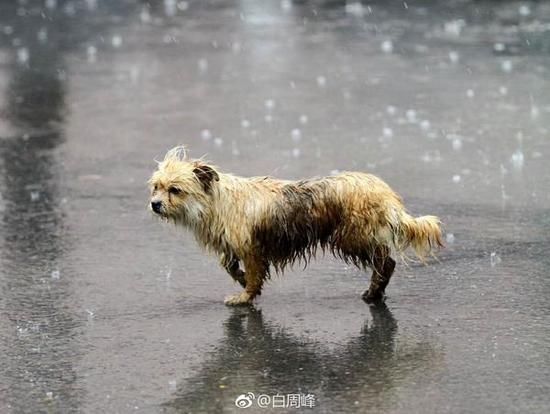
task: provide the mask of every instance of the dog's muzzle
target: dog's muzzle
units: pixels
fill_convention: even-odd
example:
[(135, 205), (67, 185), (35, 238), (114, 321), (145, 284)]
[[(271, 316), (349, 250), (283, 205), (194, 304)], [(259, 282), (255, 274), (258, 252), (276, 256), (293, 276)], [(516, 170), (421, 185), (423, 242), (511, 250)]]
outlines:
[(154, 212), (158, 214), (161, 214), (162, 206), (162, 202), (160, 201), (154, 201), (152, 202), (151, 203), (151, 207)]

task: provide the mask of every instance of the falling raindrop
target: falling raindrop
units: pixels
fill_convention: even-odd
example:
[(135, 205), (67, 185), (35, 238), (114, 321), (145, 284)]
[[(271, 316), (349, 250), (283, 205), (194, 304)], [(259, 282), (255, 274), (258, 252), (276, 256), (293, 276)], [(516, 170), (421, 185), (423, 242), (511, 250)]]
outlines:
[(455, 237), (453, 233), (447, 233), (446, 236), (446, 242), (449, 244), (453, 244), (455, 240)]
[(493, 50), (496, 52), (504, 52), (506, 48), (505, 44), (498, 42), (493, 45)]
[(207, 141), (211, 139), (212, 138), (212, 134), (210, 130), (206, 129), (203, 129), (201, 132), (201, 138), (205, 141)]
[(490, 255), (490, 261), (491, 267), (494, 267), (502, 261), (500, 256), (495, 252), (491, 252)]
[(291, 131), (291, 137), (293, 141), (298, 142), (301, 140), (302, 136), (300, 129), (296, 128)]
[(197, 64), (198, 64), (199, 71), (203, 73), (207, 71), (209, 66), (208, 61), (208, 60), (204, 58), (200, 58), (202, 59), (199, 59)]
[(122, 44), (122, 37), (119, 35), (114, 35), (112, 38), (112, 46), (116, 48), (119, 48)]
[(523, 4), (519, 7), (518, 11), (521, 16), (525, 17), (530, 15), (531, 14), (531, 10), (528, 4)]
[(304, 115), (300, 115), (299, 120), (299, 121), (302, 125), (306, 125), (308, 122), (308, 116), (303, 114)]
[(501, 68), (503, 72), (510, 73), (513, 69), (513, 65), (511, 61), (509, 60), (505, 60), (501, 62)]
[(326, 84), (327, 80), (325, 76), (320, 75), (320, 76), (317, 77), (316, 80), (319, 87), (323, 87), (327, 85)]
[(382, 42), (380, 47), (383, 52), (388, 54), (392, 53), (394, 49), (393, 42), (390, 40), (386, 40)]
[(37, 33), (37, 38), (40, 43), (46, 43), (48, 39), (48, 33), (46, 28), (41, 28)]
[(23, 47), (17, 50), (17, 59), (18, 63), (23, 64), (27, 63), (29, 59), (29, 52), (27, 48)]
[(241, 122), (241, 127), (246, 129), (250, 127), (251, 124), (249, 120), (245, 119), (244, 118)]
[(519, 149), (517, 151), (512, 154), (511, 159), (512, 166), (518, 171), (522, 169), (524, 165), (524, 156), (523, 152)]
[(141, 21), (144, 23), (148, 23), (151, 21), (151, 17), (150, 12), (148, 7), (144, 6), (141, 11), (140, 16)]
[(284, 11), (288, 11), (292, 9), (292, 4), (291, 0), (281, 0), (280, 5), (281, 9)]
[(452, 179), (453, 183), (460, 183), (461, 179), (461, 176), (457, 174), (453, 175)]
[(416, 123), (417, 121), (417, 114), (415, 110), (411, 109), (410, 109), (406, 111), (406, 117), (409, 123)]
[(458, 52), (454, 51), (450, 51), (452, 52), (449, 52), (449, 59), (452, 63), (456, 63), (458, 62), (460, 57)]

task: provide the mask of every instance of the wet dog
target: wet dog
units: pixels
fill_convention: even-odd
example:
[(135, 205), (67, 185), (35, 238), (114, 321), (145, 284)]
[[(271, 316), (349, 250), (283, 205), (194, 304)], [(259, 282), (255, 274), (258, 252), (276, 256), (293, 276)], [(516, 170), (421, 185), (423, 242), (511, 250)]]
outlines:
[(345, 172), (334, 176), (298, 181), (279, 180), (269, 177), (246, 178), (224, 173), (214, 166), (202, 160), (187, 159), (184, 147), (176, 147), (168, 152), (150, 179), (152, 211), (159, 216), (191, 230), (201, 245), (218, 256), (223, 267), (244, 289), (241, 293), (225, 298), (226, 305), (250, 304), (261, 291), (265, 280), (270, 277), (270, 267), (278, 273), (299, 260), (305, 264), (320, 250), (329, 251), (338, 257), (363, 269), (369, 267), (373, 270), (370, 286), (362, 296), (367, 303), (383, 301), (385, 291), (396, 264), (390, 255), (394, 252), (403, 254), (410, 247), (421, 260), (443, 245), (440, 222), (436, 216), (413, 217), (406, 212), (401, 199), (385, 182), (373, 175), (359, 172)]

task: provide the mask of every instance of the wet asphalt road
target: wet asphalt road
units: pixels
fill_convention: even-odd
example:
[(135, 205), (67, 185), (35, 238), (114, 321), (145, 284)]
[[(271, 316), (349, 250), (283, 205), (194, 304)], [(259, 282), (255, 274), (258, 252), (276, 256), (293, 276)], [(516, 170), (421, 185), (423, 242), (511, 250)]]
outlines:
[[(370, 6), (340, 2), (170, 1), (24, 1), (0, 1), (0, 413), (298, 412), (296, 408), (236, 408), (237, 395), (314, 394), (316, 407), (301, 411), (327, 413), (544, 413), (550, 411), (550, 194), (550, 135), (550, 4), (543, 2), (438, 1), (430, 2), (369, 2)], [(223, 296), (238, 290), (214, 259), (200, 252), (189, 234), (151, 219), (145, 182), (166, 150), (182, 142), (198, 157), (205, 154), (224, 170), (245, 175), (272, 174), (286, 179), (328, 174), (337, 170), (365, 170), (379, 175), (401, 193), (413, 214), (439, 214), (445, 223), (447, 247), (431, 266), (400, 263), (388, 291), (387, 309), (370, 309), (360, 300), (369, 276), (328, 257), (271, 281), (254, 309), (229, 309), (222, 304)]]

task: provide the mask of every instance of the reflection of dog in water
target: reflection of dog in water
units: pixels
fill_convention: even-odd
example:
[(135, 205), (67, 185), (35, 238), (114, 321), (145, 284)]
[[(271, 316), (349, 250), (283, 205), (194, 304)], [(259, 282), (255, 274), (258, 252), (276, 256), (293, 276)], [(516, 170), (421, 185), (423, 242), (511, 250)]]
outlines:
[[(278, 271), (283, 271), (286, 266), (300, 260), (307, 264), (319, 247), (361, 268), (371, 267), (373, 271), (370, 287), (362, 296), (368, 303), (382, 300), (396, 263), (390, 256), (391, 251), (403, 252), (410, 246), (421, 260), (442, 244), (440, 222), (436, 216), (412, 217), (407, 213), (399, 196), (382, 180), (372, 175), (358, 172), (347, 172), (328, 177), (298, 181), (288, 181), (265, 177), (245, 178), (219, 172), (217, 168), (201, 160), (188, 160), (183, 147), (177, 147), (169, 151), (150, 180), (151, 192), (151, 209), (160, 216), (191, 229), (201, 245), (219, 256), (222, 265), (234, 279), (243, 286), (244, 291), (226, 299), (228, 305), (249, 304), (259, 294), (272, 266)], [(241, 260), (246, 271), (240, 269)]]
[[(437, 344), (431, 342), (429, 338), (399, 333), (397, 321), (385, 304), (369, 308), (370, 315), (357, 333), (351, 333), (340, 340), (332, 335), (329, 346), (324, 340), (315, 341), (310, 335), (295, 334), (303, 322), (288, 328), (264, 317), (261, 311), (251, 308), (233, 309), (224, 324), (224, 334), (218, 343), (202, 354), (200, 366), (186, 372), (174, 394), (163, 406), (163, 412), (169, 413), (208, 412), (228, 412), (240, 395), (252, 391), (257, 398), (260, 394), (272, 395), (276, 393), (286, 394), (291, 392), (312, 393), (316, 395), (316, 407), (312, 412), (333, 413), (374, 413), (395, 411), (396, 397), (406, 396), (419, 378), (426, 382), (439, 381), (437, 375), (442, 366), (442, 355)], [(246, 412), (259, 413), (264, 411), (255, 402)], [(295, 412), (290, 409), (280, 411), (286, 413)]]

